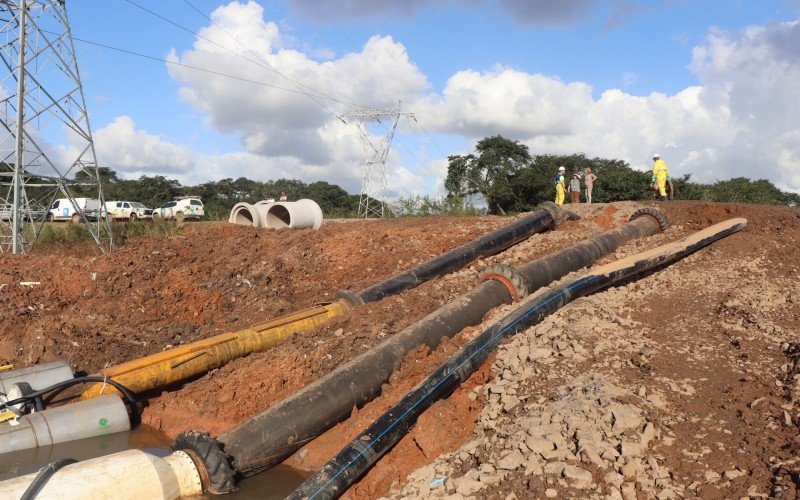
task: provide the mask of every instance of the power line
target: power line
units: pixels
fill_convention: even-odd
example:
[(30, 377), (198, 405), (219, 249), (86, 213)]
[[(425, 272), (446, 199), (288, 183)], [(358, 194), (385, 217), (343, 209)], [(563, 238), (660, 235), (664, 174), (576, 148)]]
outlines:
[[(217, 23), (189, 0), (183, 0), (186, 4), (243, 48), (259, 59), (272, 71), (291, 82), (300, 90), (300, 87), (305, 87), (332, 101), (350, 105), (354, 107), (361, 107), (351, 99), (350, 102), (343, 102), (297, 81), (282, 73), (273, 66), (260, 55), (245, 44), (232, 34)], [(231, 50), (208, 39), (152, 11), (141, 6), (132, 0), (124, 0), (129, 3), (146, 11), (184, 30), (194, 34), (219, 46), (226, 50)], [(317, 0), (318, 5), (327, 13), (350, 44), (357, 50), (354, 42), (347, 34), (326, 6), (321, 0)], [(439, 177), (426, 166), (399, 140), (396, 140), (419, 165), (430, 175), (434, 177)], [(426, 130), (425, 131), (412, 114), (413, 119), (420, 127), (428, 138), (444, 157), (446, 155)], [(248, 61), (253, 62), (250, 58), (244, 58)], [(316, 101), (309, 93), (308, 96)], [(237, 55), (242, 56), (237, 52), (233, 52)], [(324, 107), (320, 102), (319, 104)]]
[[(344, 37), (350, 44), (354, 50), (358, 50), (358, 48), (324, 2), (323, 0), (316, 0), (316, 2), (320, 7), (324, 11), (337, 27)], [(445, 157), (447, 157), (447, 155), (429, 133), (422, 126), (415, 115), (411, 116), (411, 117), (439, 152)], [(427, 172), (434, 177), (438, 177), (421, 162), (398, 138), (394, 140), (403, 147), (423, 168)]]
[[(248, 83), (267, 87), (298, 94), (304, 94), (303, 92), (294, 89), (283, 87), (268, 83), (237, 76), (200, 67), (185, 64), (117, 47), (73, 36), (73, 40), (85, 44), (94, 46), (163, 63), (192, 70), (210, 74)], [(395, 139), (422, 168), (430, 175), (434, 177), (439, 177), (425, 165), (407, 146), (398, 139)], [(421, 187), (425, 188), (422, 184), (418, 183)]]
[[(300, 82), (281, 72), (271, 64), (262, 56), (242, 42), (236, 37), (217, 23), (189, 0), (184, 0), (184, 2), (213, 25), (242, 47), (252, 54), (265, 64), (270, 69), (280, 76), (290, 81), (298, 88), (302, 87), (313, 91), (322, 96), (332, 100), (337, 100), (322, 92)], [(348, 104), (352, 106), (357, 106), (354, 100), (348, 97), (348, 102), (336, 101), (344, 104)], [(340, 94), (345, 94), (335, 88)]]
[[(342, 104), (349, 105), (353, 104), (326, 95), (320, 91), (299, 83), (283, 74), (270, 65), (261, 63), (246, 56), (190, 29), (148, 8), (143, 6), (132, 0), (124, 0), (125, 2), (174, 26), (216, 46), (259, 67), (273, 72), (284, 78), (289, 79), (294, 85), (298, 87), (298, 93), (305, 95), (335, 116), (340, 115), (318, 100), (317, 97)], [(300, 90), (299, 87), (306, 87), (319, 95), (315, 96), (306, 91)]]
[(316, 0), (317, 4), (322, 8), (331, 19), (337, 27), (344, 37), (350, 44), (354, 50), (358, 50), (357, 46), (349, 36), (327, 7), (322, 0)]
[(272, 88), (298, 94), (307, 95), (307, 94), (299, 90), (283, 87), (273, 84), (238, 76), (209, 69), (185, 64), (138, 52), (76, 37), (72, 37), (74, 41), (115, 51), (176, 66), (232, 79), (244, 82)]
[(414, 121), (428, 138), (431, 142), (439, 151), (444, 157), (448, 156), (428, 132), (415, 117)]
[[(342, 117), (320, 101), (321, 99), (358, 108), (358, 104), (354, 100), (346, 101), (331, 96), (298, 81), (281, 72), (273, 66), (259, 54), (250, 48), (212, 19), (190, 1), (184, 0), (185, 3), (239, 45), (261, 61), (259, 62), (194, 31), (132, 0), (124, 0), (129, 4), (155, 17), (174, 26), (261, 68), (266, 69), (291, 82), (296, 89), (287, 88), (281, 86), (200, 67), (177, 62), (137, 52), (79, 38), (74, 38), (76, 41), (176, 66), (257, 85), (263, 86), (307, 96), (336, 117), (343, 121)], [(431, 171), (403, 142), (396, 140), (426, 173), (436, 178), (438, 175)], [(355, 45), (338, 22), (331, 16), (333, 20), (350, 43)], [(445, 155), (443, 151), (428, 133), (423, 128), (423, 131), (440, 152)], [(320, 3), (321, 7), (330, 15), (328, 9)], [(424, 185), (417, 181), (418, 185), (424, 189)], [(314, 95), (303, 89), (313, 91)]]

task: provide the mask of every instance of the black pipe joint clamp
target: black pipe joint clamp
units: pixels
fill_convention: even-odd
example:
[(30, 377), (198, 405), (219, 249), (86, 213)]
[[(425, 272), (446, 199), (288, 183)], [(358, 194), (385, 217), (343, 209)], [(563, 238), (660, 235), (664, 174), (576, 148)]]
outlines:
[(522, 274), (513, 267), (503, 264), (493, 264), (484, 270), (481, 276), (481, 281), (492, 280), (498, 281), (504, 285), (508, 290), (513, 300), (516, 301), (523, 299), (529, 294), (530, 286)]
[(668, 222), (665, 215), (659, 209), (651, 207), (639, 208), (635, 213), (630, 216), (629, 221), (632, 221), (640, 217), (644, 216), (648, 216), (652, 217), (656, 220), (659, 225), (661, 231), (663, 232), (667, 230), (669, 226)]

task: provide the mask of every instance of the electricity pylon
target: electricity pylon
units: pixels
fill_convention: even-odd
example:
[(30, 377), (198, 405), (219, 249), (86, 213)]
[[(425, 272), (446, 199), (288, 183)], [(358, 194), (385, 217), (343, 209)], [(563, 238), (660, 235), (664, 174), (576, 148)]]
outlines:
[[(91, 129), (64, 0), (0, 0), (0, 58), (6, 71), (0, 72), (0, 202), (0, 252), (26, 253), (32, 250), (45, 223), (50, 217), (49, 210), (56, 198), (64, 198), (78, 211), (72, 220), (85, 228), (102, 251), (110, 249), (113, 243), (111, 229), (105, 215), (104, 202)], [(100, 209), (90, 211), (76, 201), (78, 197), (98, 200)]]
[[(414, 113), (402, 111), (399, 107), (386, 109), (379, 109), (358, 107), (345, 115), (355, 118), (365, 155), (365, 167), (359, 202), (358, 216), (365, 218), (382, 218), (387, 215), (388, 190), (386, 168), (386, 163), (395, 131), (399, 120), (401, 116), (414, 117)], [(391, 122), (385, 135), (377, 142), (367, 129), (367, 124), (380, 123), (380, 118), (388, 118)]]

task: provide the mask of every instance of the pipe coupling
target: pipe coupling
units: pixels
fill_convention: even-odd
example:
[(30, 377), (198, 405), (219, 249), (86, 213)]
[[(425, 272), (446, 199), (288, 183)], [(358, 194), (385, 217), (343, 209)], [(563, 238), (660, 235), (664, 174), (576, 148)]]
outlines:
[(559, 226), (568, 219), (568, 213), (558, 205), (550, 201), (539, 203), (536, 207), (537, 210), (545, 210), (549, 212), (553, 219), (553, 229)]
[(333, 297), (334, 301), (341, 300), (345, 302), (352, 307), (360, 306), (365, 304), (365, 302), (362, 298), (359, 293), (347, 290), (341, 290), (336, 293)]
[(669, 226), (668, 222), (665, 215), (659, 209), (652, 207), (646, 207), (637, 210), (628, 220), (631, 221), (643, 216), (649, 216), (655, 218), (659, 225), (661, 231), (663, 232), (667, 230)]
[(529, 293), (530, 285), (521, 273), (514, 268), (504, 264), (494, 264), (485, 269), (481, 276), (481, 281), (492, 280), (498, 281), (508, 288), (509, 293), (514, 301), (520, 300), (526, 297)]
[(223, 494), (232, 492), (237, 489), (235, 481), (235, 471), (231, 464), (230, 456), (224, 451), (224, 445), (219, 441), (211, 437), (209, 433), (195, 430), (188, 430), (178, 435), (172, 445), (173, 451), (181, 451), (187, 454), (192, 460), (199, 473), (203, 487), (203, 491), (208, 491), (214, 494)]

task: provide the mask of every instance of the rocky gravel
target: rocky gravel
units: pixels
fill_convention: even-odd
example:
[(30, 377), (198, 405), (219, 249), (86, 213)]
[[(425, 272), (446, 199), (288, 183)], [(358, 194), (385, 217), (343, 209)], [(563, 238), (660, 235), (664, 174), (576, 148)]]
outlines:
[[(470, 391), (469, 398), (484, 403), (473, 436), (459, 448), (410, 473), (404, 484), (394, 484), (390, 498), (623, 498), (797, 498), (800, 407), (800, 351), (797, 309), (800, 305), (796, 262), (776, 262), (772, 243), (741, 249), (745, 233), (695, 254), (670, 267), (641, 279), (575, 301), (532, 328), (511, 338), (496, 353), (489, 382)], [(626, 246), (607, 261), (652, 247), (688, 232), (680, 219), (668, 233)], [(733, 242), (739, 250), (728, 250)]]

